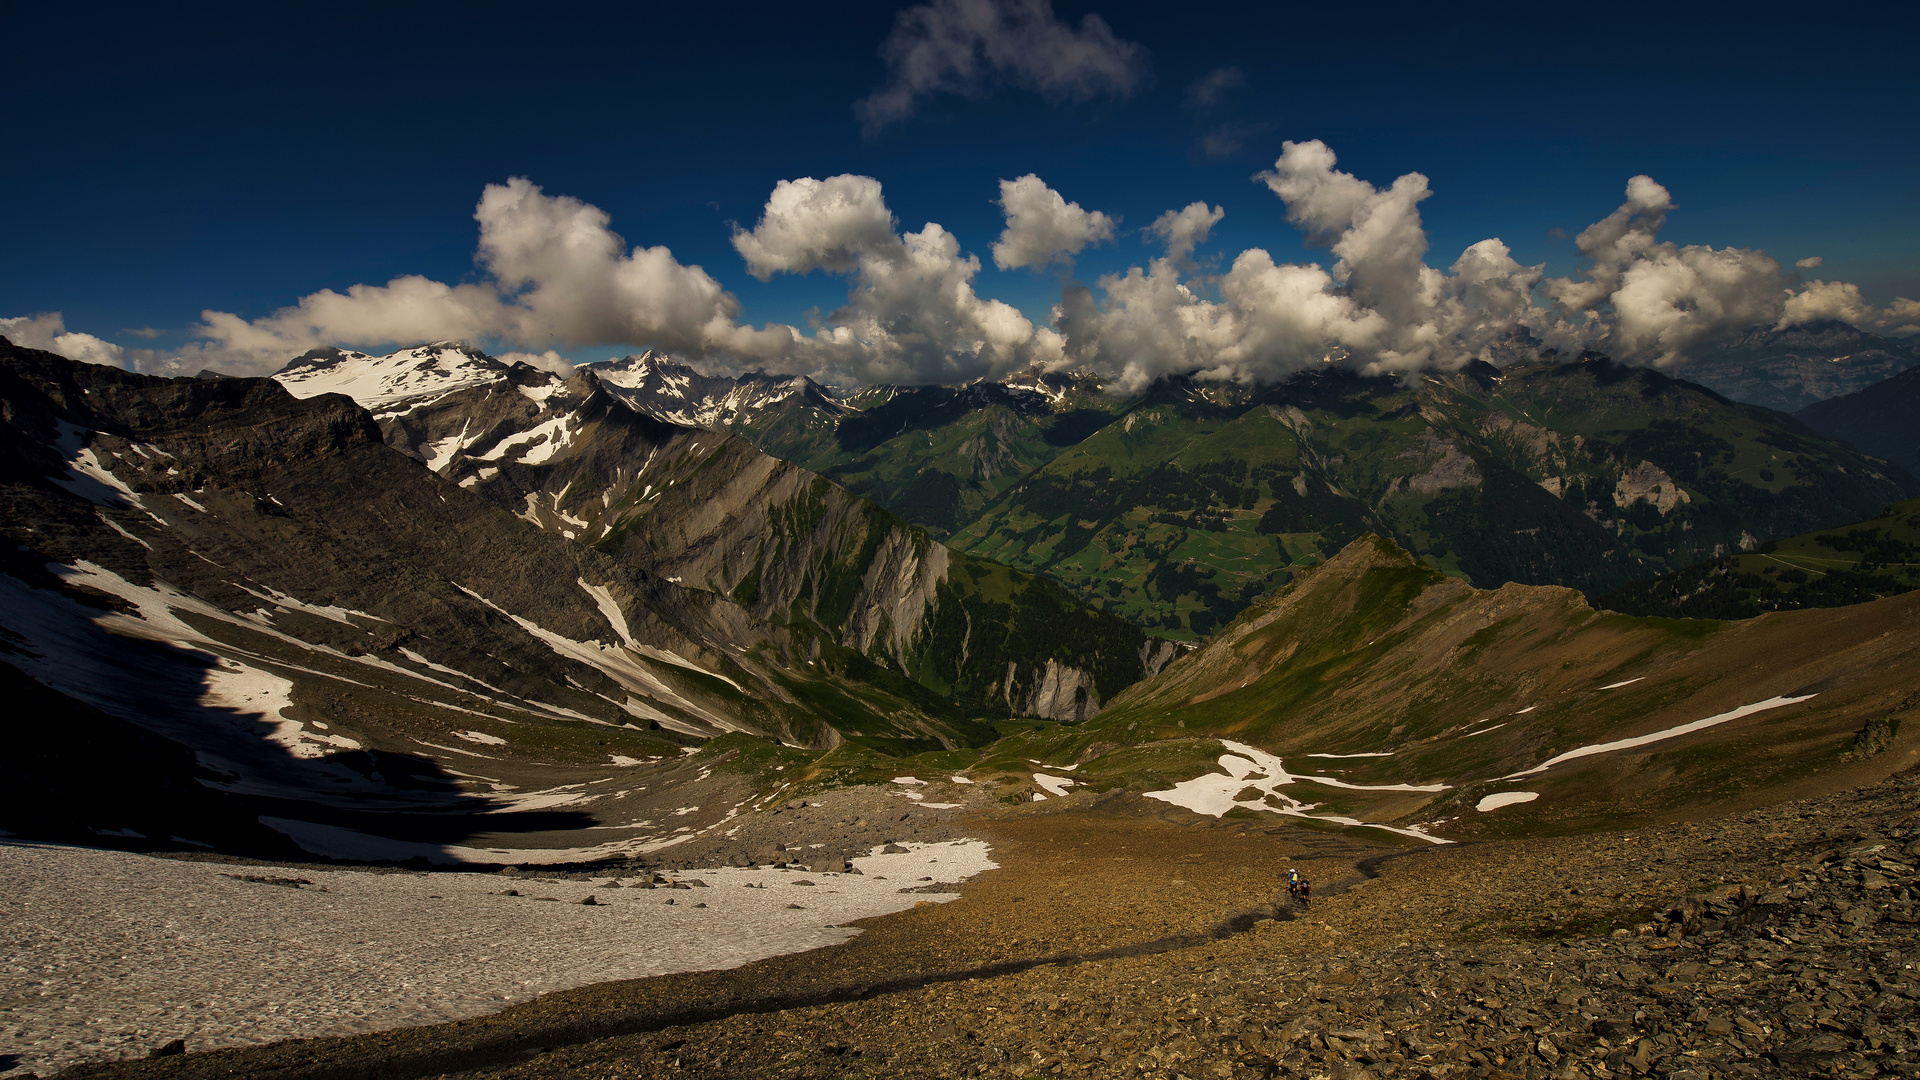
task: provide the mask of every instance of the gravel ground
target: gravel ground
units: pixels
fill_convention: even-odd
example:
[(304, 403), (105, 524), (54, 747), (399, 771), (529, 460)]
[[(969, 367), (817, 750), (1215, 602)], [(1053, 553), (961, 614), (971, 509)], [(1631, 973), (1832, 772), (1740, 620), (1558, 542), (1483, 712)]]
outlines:
[[(1710, 821), (1592, 836), (1392, 849), (1260, 821), (1200, 818), (1134, 797), (1087, 798), (975, 820), (1003, 867), (969, 881), (960, 899), (868, 921), (868, 932), (838, 947), (767, 959), (738, 969), (579, 987), (476, 1019), (356, 1037), (164, 1058), (75, 1071), (90, 1077), (493, 1077), (534, 1080), (664, 1077), (1149, 1077), (1158, 1080), (1429, 1078), (1820, 1077), (1920, 1076), (1919, 778), (1906, 774), (1873, 786)], [(1302, 869), (1319, 887), (1311, 909), (1295, 906), (1276, 888), (1287, 867)]]
[(138, 1056), (179, 1037), (200, 1049), (387, 1029), (480, 1015), (541, 994), (611, 980), (735, 966), (772, 956), (840, 943), (860, 932), (845, 923), (956, 895), (919, 895), (929, 883), (954, 883), (992, 867), (984, 843), (922, 844), (855, 860), (860, 875), (725, 867), (677, 877), (688, 889), (640, 888), (642, 877), (576, 880), (531, 874), (377, 872), (176, 860), (94, 849), (0, 841), (0, 1075), (41, 1072), (83, 1061)]
[(1909, 776), (1861, 790), (1711, 822), (1603, 836), (1424, 849), (1382, 863), (1379, 874), (1227, 939), (1144, 956), (1036, 967), (1003, 977), (923, 987), (873, 1000), (747, 1016), (568, 1047), (485, 1074), (513, 1078), (719, 1076), (844, 1077), (1138, 1076), (1192, 1080), (1265, 1077), (1358, 1078), (1815, 1077), (1920, 1076), (1920, 962), (1915, 862), (1920, 853), (1920, 782)]

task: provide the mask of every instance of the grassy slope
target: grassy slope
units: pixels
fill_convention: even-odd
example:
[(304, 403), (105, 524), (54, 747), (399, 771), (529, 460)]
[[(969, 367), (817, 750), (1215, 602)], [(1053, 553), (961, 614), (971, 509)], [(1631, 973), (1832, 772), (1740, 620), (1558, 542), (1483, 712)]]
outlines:
[[(914, 765), (931, 770), (970, 769), (978, 779), (1025, 780), (1039, 761), (1079, 766), (1072, 776), (1094, 787), (1154, 790), (1211, 770), (1225, 737), (1284, 755), (1290, 770), (1364, 785), (1448, 783), (1440, 794), (1362, 791), (1302, 781), (1285, 790), (1321, 806), (1316, 812), (1396, 824), (1423, 823), (1452, 838), (1574, 832), (1722, 812), (1877, 779), (1919, 761), (1920, 596), (1904, 596), (1839, 610), (1784, 613), (1736, 623), (1633, 617), (1593, 610), (1571, 589), (1513, 585), (1481, 591), (1417, 562), (1390, 542), (1365, 536), (1332, 559), (1256, 605), (1205, 647), (1131, 690), (1083, 726), (1030, 725), (975, 753), (926, 755)], [(1666, 730), (1774, 697), (1809, 695), (1813, 698), (1645, 746), (1577, 759), (1514, 783), (1498, 781), (1573, 748)], [(1474, 807), (1484, 795), (1509, 789), (1537, 792), (1537, 801), (1481, 814)], [(1309, 754), (1389, 753), (1383, 757), (1309, 758)], [(876, 765), (846, 776), (882, 779)]]
[(1744, 543), (1859, 517), (1910, 491), (1911, 477), (1814, 434), (1786, 415), (1738, 404), (1656, 373), (1593, 361), (1429, 377), (1417, 386), (1316, 371), (1239, 403), (1211, 400), (1168, 386), (1133, 406), (1125, 416), (1035, 471), (954, 536), (954, 546), (1052, 575), (1080, 594), (1173, 639), (1202, 638), (1302, 566), (1327, 557), (1364, 529), (1391, 534), (1432, 565), (1485, 586), (1508, 581), (1569, 585), (1594, 596), (1654, 570), (1683, 566)]
[[(1293, 760), (1290, 766), (1361, 784), (1448, 782), (1456, 789), (1436, 795), (1362, 792), (1298, 784), (1333, 811), (1377, 821), (1451, 820), (1440, 831), (1452, 835), (1586, 829), (1774, 797), (1773, 792), (1910, 763), (1911, 750), (1854, 758), (1856, 735), (1872, 717), (1911, 711), (1920, 664), (1920, 636), (1910, 628), (1920, 605), (1911, 596), (1833, 612), (1807, 612), (1736, 623), (1634, 618), (1592, 610), (1571, 590), (1511, 585), (1485, 592), (1440, 577), (1382, 541), (1362, 539), (1326, 566), (1249, 614), (1209, 646), (1126, 696), (1089, 725), (1091, 739), (1108, 732), (1113, 741), (1223, 735), (1288, 754), (1392, 752), (1393, 757)], [(1660, 731), (1773, 696), (1811, 694), (1815, 699), (1642, 748), (1572, 761), (1516, 784), (1491, 782), (1575, 747)], [(1500, 790), (1537, 790), (1540, 801), (1485, 816), (1472, 808), (1482, 795)]]
[(807, 418), (770, 412), (735, 431), (766, 451), (832, 479), (944, 539), (1027, 474), (1112, 418), (1116, 403), (1084, 391), (1070, 391), (1049, 402), (1041, 397), (970, 388), (929, 387), (852, 399), (864, 412), (835, 424), (806, 409)]

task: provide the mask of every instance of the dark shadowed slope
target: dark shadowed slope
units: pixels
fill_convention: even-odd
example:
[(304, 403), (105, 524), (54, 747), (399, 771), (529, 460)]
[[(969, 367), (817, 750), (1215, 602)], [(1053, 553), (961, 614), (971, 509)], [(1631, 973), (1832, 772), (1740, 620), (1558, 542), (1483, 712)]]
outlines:
[(313, 851), (369, 857), (541, 857), (539, 851), (637, 853), (716, 824), (745, 793), (713, 790), (692, 811), (673, 789), (705, 767), (680, 761), (681, 747), (722, 731), (744, 731), (825, 747), (843, 738), (837, 724), (874, 736), (956, 743), (984, 737), (968, 719), (914, 683), (903, 694), (807, 664), (815, 645), (714, 592), (683, 586), (522, 520), (386, 445), (370, 415), (344, 396), (296, 399), (271, 380), (162, 380), (0, 345), (0, 496), (8, 541), (0, 576), (6, 662), (55, 691), (191, 750), (215, 782)]
[(1808, 426), (1832, 438), (1847, 441), (1867, 453), (1887, 459), (1912, 472), (1920, 473), (1920, 370), (1910, 370), (1852, 393), (1811, 404), (1795, 415)]

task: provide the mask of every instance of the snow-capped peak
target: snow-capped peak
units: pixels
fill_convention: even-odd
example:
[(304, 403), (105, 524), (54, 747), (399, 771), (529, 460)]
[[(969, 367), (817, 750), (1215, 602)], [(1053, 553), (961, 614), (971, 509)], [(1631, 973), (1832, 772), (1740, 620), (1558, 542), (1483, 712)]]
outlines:
[(753, 413), (797, 396), (808, 406), (828, 415), (838, 415), (849, 410), (808, 377), (750, 372), (737, 376), (703, 374), (690, 366), (650, 352), (587, 366), (609, 391), (632, 408), (666, 421), (698, 427), (723, 428), (750, 418)]
[(460, 342), (435, 342), (381, 356), (333, 348), (316, 349), (292, 360), (272, 377), (296, 397), (306, 398), (328, 393), (343, 393), (376, 414), (389, 414), (457, 390), (504, 381), (508, 366), (471, 346)]

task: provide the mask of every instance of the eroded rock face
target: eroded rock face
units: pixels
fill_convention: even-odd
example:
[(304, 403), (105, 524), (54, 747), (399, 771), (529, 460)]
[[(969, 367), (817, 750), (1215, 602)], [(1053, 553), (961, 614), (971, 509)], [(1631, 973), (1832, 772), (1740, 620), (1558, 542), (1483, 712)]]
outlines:
[(1402, 490), (1425, 495), (1432, 495), (1451, 488), (1479, 485), (1482, 481), (1474, 462), (1453, 443), (1444, 441), (1430, 431), (1425, 434), (1426, 449), (1438, 455), (1424, 473), (1408, 478)]
[[(1034, 575), (982, 569), (977, 559), (956, 575), (954, 554), (911, 525), (807, 470), (764, 454), (741, 438), (636, 412), (625, 403), (643, 390), (646, 401), (705, 401), (719, 390), (688, 370), (648, 359), (566, 379), (519, 365), (447, 390), (442, 379), (415, 378), (432, 391), (396, 399), (383, 366), (381, 426), (388, 443), (418, 458), (440, 475), (542, 529), (601, 551), (667, 582), (725, 599), (755, 618), (824, 634), (826, 641), (922, 682), (941, 695), (1050, 719), (1082, 719), (1145, 672), (1141, 632), (1122, 620), (1086, 609)], [(368, 378), (354, 379), (350, 359), (328, 361), (329, 386), (375, 385)], [(963, 624), (957, 649), (948, 648), (954, 623)], [(1024, 611), (1043, 599), (1044, 617)]]
[(1678, 506), (1692, 502), (1691, 496), (1664, 470), (1650, 462), (1643, 460), (1621, 474), (1614, 487), (1614, 499), (1617, 506), (1626, 507), (1643, 500), (1651, 504), (1663, 515), (1669, 514)]

